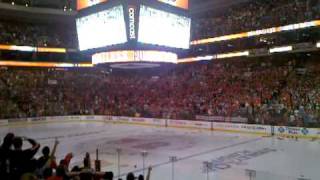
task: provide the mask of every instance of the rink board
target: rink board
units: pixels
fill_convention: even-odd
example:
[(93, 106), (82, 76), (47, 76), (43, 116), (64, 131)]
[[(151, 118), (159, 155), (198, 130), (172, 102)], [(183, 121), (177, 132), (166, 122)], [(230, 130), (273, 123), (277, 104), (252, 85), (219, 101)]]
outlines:
[(23, 126), (29, 124), (35, 124), (52, 123), (75, 122), (94, 122), (111, 123), (133, 125), (149, 126), (158, 127), (183, 128), (196, 129), (212, 131), (220, 131), (234, 133), (240, 133), (253, 134), (265, 136), (269, 136), (273, 134), (277, 136), (289, 137), (308, 138), (320, 138), (320, 129), (312, 128), (293, 127), (279, 126), (253, 125), (245, 124), (227, 123), (223, 123), (204, 121), (177, 120), (166, 119), (144, 118), (124, 117), (120, 116), (53, 116), (49, 117), (26, 118), (14, 119), (10, 119), (0, 120), (0, 126)]

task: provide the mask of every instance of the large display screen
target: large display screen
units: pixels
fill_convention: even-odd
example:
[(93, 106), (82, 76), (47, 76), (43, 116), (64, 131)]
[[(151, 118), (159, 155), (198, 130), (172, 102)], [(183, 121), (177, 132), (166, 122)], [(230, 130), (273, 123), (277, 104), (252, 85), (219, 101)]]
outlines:
[(77, 0), (77, 10), (80, 10), (94, 5), (104, 2), (108, 1), (106, 0)]
[(158, 0), (161, 2), (172, 5), (173, 6), (175, 6), (180, 8), (187, 9), (189, 8), (189, 0)]
[(159, 10), (143, 5), (141, 5), (140, 9), (140, 13), (138, 38), (138, 42), (143, 43), (164, 46), (169, 47), (176, 48), (189, 49), (190, 39), (191, 19), (187, 17), (167, 12)]
[(103, 47), (113, 45), (125, 43), (127, 42), (126, 26), (125, 23), (123, 6), (119, 5), (109, 9), (98, 12), (93, 14), (76, 19), (77, 33), (78, 33), (79, 49), (82, 50), (86, 50)]

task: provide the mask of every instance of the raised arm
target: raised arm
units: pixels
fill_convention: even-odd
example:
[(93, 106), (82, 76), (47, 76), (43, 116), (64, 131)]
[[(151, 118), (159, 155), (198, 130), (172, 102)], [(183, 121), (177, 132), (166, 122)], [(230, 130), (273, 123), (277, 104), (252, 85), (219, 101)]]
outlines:
[(56, 152), (57, 147), (59, 143), (58, 139), (56, 137), (53, 149), (50, 155), (50, 157), (54, 157)]
[(23, 138), (26, 139), (32, 146), (32, 147), (26, 150), (23, 151), (26, 153), (26, 157), (30, 159), (34, 157), (34, 156), (37, 152), (40, 147), (40, 144), (38, 143), (34, 140), (30, 138)]
[(146, 180), (150, 180), (151, 173), (152, 167), (150, 167), (149, 166), (147, 175)]
[(39, 144), (34, 140), (30, 138), (26, 138), (26, 139), (32, 146), (31, 150), (35, 150), (40, 148), (40, 144)]
[(55, 159), (55, 155), (57, 147), (59, 143), (59, 142), (56, 138), (55, 140), (53, 150), (51, 152), (49, 158), (46, 163), (46, 167), (52, 167), (56, 168), (57, 165)]

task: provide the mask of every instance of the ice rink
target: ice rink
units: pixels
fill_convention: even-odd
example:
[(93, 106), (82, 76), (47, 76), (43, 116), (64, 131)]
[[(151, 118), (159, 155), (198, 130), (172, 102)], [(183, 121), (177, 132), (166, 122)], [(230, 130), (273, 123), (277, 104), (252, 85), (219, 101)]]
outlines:
[[(88, 123), (62, 122), (64, 123), (36, 124), (12, 125), (5, 127), (0, 127), (1, 140), (7, 132), (12, 132), (20, 136), (25, 136), (36, 139), (43, 147), (46, 145), (52, 147), (56, 136), (60, 142), (57, 151), (57, 159), (59, 160), (65, 156), (68, 152), (73, 152), (75, 156), (70, 165), (81, 165), (85, 153), (90, 152), (92, 161), (95, 159), (95, 150), (99, 148), (102, 167), (103, 171), (112, 171), (118, 176), (118, 163), (117, 148), (121, 149), (120, 158), (120, 174), (125, 174), (132, 171), (137, 174), (142, 174), (143, 163), (142, 152), (147, 150), (148, 154), (145, 159), (145, 167), (149, 166), (153, 167), (151, 178), (153, 180), (170, 180), (173, 178), (177, 180), (204, 180), (208, 179), (213, 180), (297, 180), (300, 179), (306, 180), (320, 180), (320, 145), (319, 141), (285, 139), (281, 140), (277, 138), (265, 137), (250, 135), (183, 129), (163, 128), (129, 125), (125, 125), (94, 122)], [(209, 178), (203, 165), (205, 161), (209, 162)], [(168, 159), (172, 156), (177, 157), (177, 162), (171, 163)]]

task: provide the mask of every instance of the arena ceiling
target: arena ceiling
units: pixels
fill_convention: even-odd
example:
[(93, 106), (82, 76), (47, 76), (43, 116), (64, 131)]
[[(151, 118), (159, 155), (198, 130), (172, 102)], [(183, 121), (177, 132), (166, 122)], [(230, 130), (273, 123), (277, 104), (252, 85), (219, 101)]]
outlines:
[(65, 6), (68, 5), (70, 6), (75, 3), (75, 0), (0, 0), (0, 2), (10, 3), (15, 2), (15, 4), (19, 5), (23, 5), (28, 4), (29, 6), (38, 7), (53, 8), (57, 9), (61, 9)]
[[(190, 8), (192, 13), (196, 13), (205, 11), (210, 10), (219, 10), (238, 3), (249, 1), (250, 0), (189, 0), (190, 2)], [(75, 5), (76, 1), (74, 0), (14, 0), (17, 4), (23, 5), (27, 3), (28, 3), (32, 6), (41, 7), (48, 7), (62, 9), (65, 5), (70, 6), (75, 9)], [(4, 2), (11, 3), (13, 0), (0, 0), (0, 2)]]
[[(14, 0), (17, 5), (22, 5), (27, 2), (30, 3), (30, 7), (44, 7), (44, 10), (38, 8), (35, 13), (32, 9), (33, 8), (21, 10), (18, 6), (11, 6), (12, 0), (0, 0), (0, 19), (4, 18), (7, 19), (11, 19), (11, 17), (14, 19), (19, 18), (24, 19), (30, 19), (32, 22), (34, 19), (46, 21), (49, 19), (52, 21), (71, 22), (73, 21), (73, 17), (76, 13), (75, 11), (69, 12), (70, 11), (65, 12), (61, 11), (60, 10), (58, 14), (54, 9), (61, 9), (67, 4), (74, 9), (75, 7), (75, 0)], [(200, 15), (205, 12), (210, 10), (218, 13), (225, 11), (229, 7), (236, 4), (246, 2), (251, 0), (190, 0), (190, 11), (192, 16)], [(39, 12), (41, 12), (42, 16), (38, 16)], [(53, 17), (52, 14), (56, 14)]]

